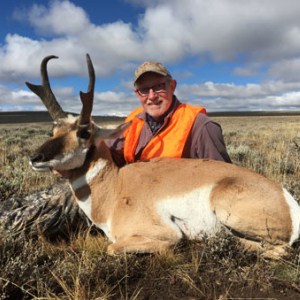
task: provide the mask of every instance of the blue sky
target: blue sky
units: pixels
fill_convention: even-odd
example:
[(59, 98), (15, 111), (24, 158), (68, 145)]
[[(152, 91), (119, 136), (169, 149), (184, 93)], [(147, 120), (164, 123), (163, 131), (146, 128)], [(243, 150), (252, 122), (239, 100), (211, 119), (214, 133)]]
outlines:
[(48, 55), (58, 55), (59, 59), (50, 61), (48, 67), (52, 88), (64, 110), (74, 112), (80, 112), (79, 90), (86, 90), (88, 82), (85, 54), (89, 53), (93, 61), (97, 75), (94, 111), (94, 115), (125, 115), (140, 104), (133, 93), (132, 79), (134, 70), (138, 65), (147, 60), (161, 61), (177, 80), (176, 94), (181, 101), (204, 106), (211, 112), (216, 111), (300, 110), (300, 1), (296, 0), (209, 0), (97, 0), (52, 1), (10, 0), (0, 4), (0, 111), (45, 110), (41, 102), (25, 85), (25, 81), (40, 83), (39, 71), (41, 59)]

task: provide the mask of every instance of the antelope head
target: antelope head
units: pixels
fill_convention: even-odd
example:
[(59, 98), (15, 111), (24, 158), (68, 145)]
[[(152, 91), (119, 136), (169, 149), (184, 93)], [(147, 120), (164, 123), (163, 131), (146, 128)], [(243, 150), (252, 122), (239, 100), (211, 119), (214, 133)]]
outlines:
[(33, 169), (37, 171), (45, 171), (54, 170), (61, 171), (74, 169), (82, 166), (86, 158), (87, 153), (94, 141), (94, 132), (97, 127), (91, 119), (93, 104), (95, 77), (94, 67), (88, 54), (86, 55), (89, 75), (89, 84), (87, 93), (80, 92), (80, 96), (82, 104), (82, 109), (79, 116), (69, 115), (63, 111), (56, 99), (51, 89), (48, 77), (47, 64), (50, 59), (59, 57), (53, 56), (48, 56), (44, 58), (41, 64), (41, 69), (42, 85), (36, 85), (26, 82), (27, 87), (40, 97), (47, 109), (54, 122), (52, 138), (47, 141), (40, 147), (36, 151), (30, 158), (30, 163)]

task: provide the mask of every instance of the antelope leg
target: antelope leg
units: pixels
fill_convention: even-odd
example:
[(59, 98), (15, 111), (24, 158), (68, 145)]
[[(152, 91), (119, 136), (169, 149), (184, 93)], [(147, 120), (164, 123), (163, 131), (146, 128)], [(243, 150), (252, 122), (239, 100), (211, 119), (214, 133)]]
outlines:
[(109, 255), (115, 255), (125, 253), (152, 253), (156, 252), (161, 253), (166, 251), (169, 247), (175, 243), (175, 241), (171, 240), (161, 240), (148, 238), (143, 236), (135, 235), (110, 245), (108, 247), (107, 251)]

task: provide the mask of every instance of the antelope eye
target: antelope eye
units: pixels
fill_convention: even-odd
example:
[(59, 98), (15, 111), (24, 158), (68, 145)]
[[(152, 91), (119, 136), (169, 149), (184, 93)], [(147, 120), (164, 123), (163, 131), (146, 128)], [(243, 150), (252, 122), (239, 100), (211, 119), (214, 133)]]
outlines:
[(77, 132), (77, 137), (83, 139), (89, 139), (91, 135), (91, 133), (87, 130), (89, 129), (83, 129), (78, 131)]
[(52, 129), (59, 128), (61, 126), (61, 122), (55, 121), (52, 123)]

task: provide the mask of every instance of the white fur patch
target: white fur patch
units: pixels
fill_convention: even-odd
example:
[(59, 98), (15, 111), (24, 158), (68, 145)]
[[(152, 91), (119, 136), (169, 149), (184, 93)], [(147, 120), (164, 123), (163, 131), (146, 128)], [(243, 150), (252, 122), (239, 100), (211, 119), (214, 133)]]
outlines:
[(285, 199), (290, 209), (290, 213), (292, 222), (292, 233), (291, 235), (289, 244), (291, 245), (299, 238), (300, 234), (300, 208), (298, 204), (288, 191), (285, 189), (283, 189)]
[(81, 199), (81, 200), (77, 202), (79, 206), (89, 219), (95, 225), (102, 230), (109, 239), (110, 241), (114, 243), (115, 241), (115, 240), (111, 235), (111, 228), (110, 221), (108, 221), (105, 223), (94, 223), (94, 221), (92, 219), (92, 213), (91, 215), (92, 208), (91, 210), (92, 204), (92, 200), (90, 196), (85, 199)]
[(86, 197), (88, 198), (82, 199), (81, 199), (78, 201), (77, 202), (79, 206), (89, 219), (92, 221), (91, 210), (92, 205), (92, 201), (91, 196)]
[(74, 191), (90, 183), (98, 174), (106, 165), (106, 161), (104, 160), (100, 160), (90, 169), (89, 169), (87, 173), (71, 182), (72, 189), (74, 190)]
[(84, 148), (80, 147), (76, 149), (74, 151), (63, 155), (59, 155), (53, 159), (48, 162), (46, 162), (48, 165), (54, 169), (63, 171), (64, 170), (71, 170), (82, 166), (84, 163), (88, 150), (88, 148)]
[[(100, 160), (90, 169), (89, 169), (87, 173), (78, 178), (73, 181), (70, 182), (71, 187), (75, 193), (77, 189), (78, 189), (83, 187), (89, 184), (98, 174), (101, 170), (105, 167), (106, 163), (104, 160)], [(80, 199), (76, 199), (78, 200), (77, 202), (79, 206), (90, 220), (91, 220), (93, 223), (91, 209), (92, 211), (92, 200), (91, 195), (86, 195), (86, 196)]]
[(111, 242), (115, 243), (116, 241), (111, 234), (111, 222), (108, 220), (106, 223), (94, 224), (102, 230), (109, 239)]
[(213, 235), (220, 229), (220, 225), (215, 215), (211, 209), (209, 197), (213, 186), (207, 186), (205, 187), (199, 188), (187, 194), (179, 196), (170, 197), (158, 203), (158, 211), (165, 222), (176, 231), (178, 237), (181, 238), (183, 232), (188, 238), (195, 239), (200, 239), (207, 235)]

